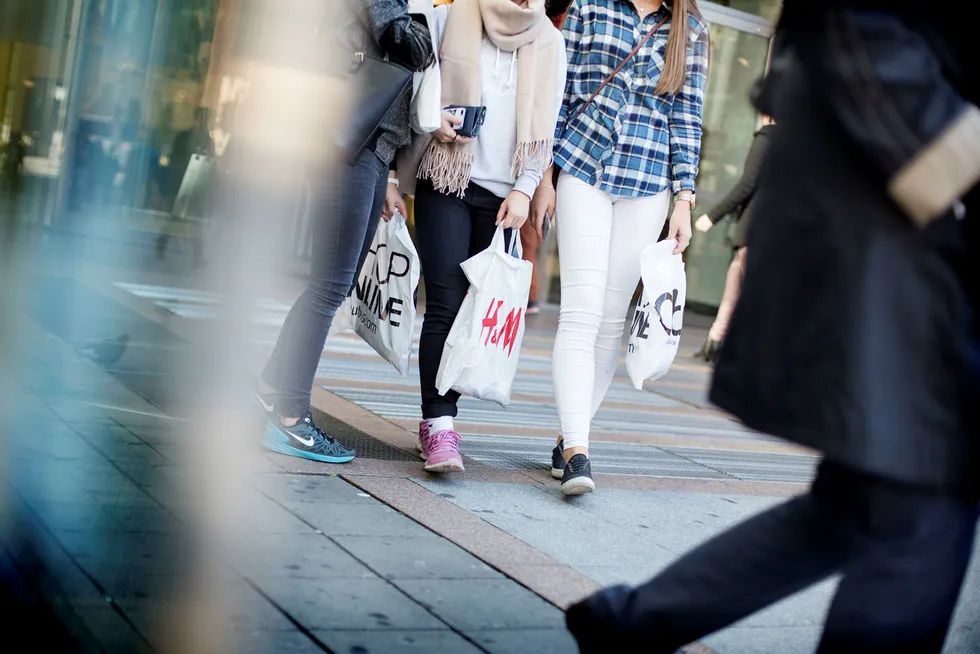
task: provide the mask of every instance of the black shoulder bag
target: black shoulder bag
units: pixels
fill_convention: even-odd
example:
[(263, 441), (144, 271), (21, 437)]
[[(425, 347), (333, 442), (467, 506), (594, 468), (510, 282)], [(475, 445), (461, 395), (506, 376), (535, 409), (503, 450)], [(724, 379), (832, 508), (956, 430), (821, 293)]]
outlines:
[[(334, 142), (346, 155), (350, 163), (354, 163), (376, 134), (383, 119), (412, 83), (413, 75), (408, 69), (388, 61), (370, 56), (361, 51), (352, 53), (348, 75), (348, 88), (352, 95), (351, 114), (343, 125), (338, 126), (334, 134)], [(372, 32), (369, 25), (364, 25), (366, 32), (369, 36)], [(358, 17), (363, 20), (361, 13), (357, 12)]]

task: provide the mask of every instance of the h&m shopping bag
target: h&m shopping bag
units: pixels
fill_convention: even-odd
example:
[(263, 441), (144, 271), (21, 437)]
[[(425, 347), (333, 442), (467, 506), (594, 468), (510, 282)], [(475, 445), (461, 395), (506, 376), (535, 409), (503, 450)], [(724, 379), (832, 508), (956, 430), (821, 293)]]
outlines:
[(525, 328), (524, 320), (532, 276), (532, 263), (523, 261), (518, 230), (511, 231), (512, 247), (506, 250), (504, 228), (498, 228), (489, 248), (464, 262), (462, 267), (470, 283), (470, 287), (447, 338), (436, 380), (438, 392), (443, 395), (451, 389), (469, 396), (494, 402), (504, 407), (508, 407)]
[(380, 223), (373, 242), (351, 293), (338, 310), (330, 333), (353, 331), (399, 371), (403, 377), (407, 376), (413, 343), (413, 334), (416, 312), (416, 302), (420, 273), (420, 262), (404, 217), (396, 213), (390, 221)]
[(683, 311), (686, 300), (686, 275), (682, 255), (672, 253), (677, 243), (673, 238), (647, 246), (641, 254), (641, 274), (643, 285), (642, 295), (633, 315), (626, 361), (627, 371), (635, 388), (642, 389), (644, 380), (655, 380), (665, 375), (669, 370), (677, 353), (683, 324)]

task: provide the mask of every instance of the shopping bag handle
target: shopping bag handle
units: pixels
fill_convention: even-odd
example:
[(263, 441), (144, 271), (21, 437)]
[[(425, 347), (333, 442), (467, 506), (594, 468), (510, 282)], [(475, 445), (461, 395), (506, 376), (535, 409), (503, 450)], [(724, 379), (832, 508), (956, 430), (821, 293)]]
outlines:
[(523, 250), (521, 242), (519, 230), (515, 229), (511, 229), (511, 239), (510, 248), (506, 247), (506, 243), (505, 228), (502, 226), (498, 226), (489, 249), (494, 250), (502, 254), (511, 256), (518, 259), (523, 259)]

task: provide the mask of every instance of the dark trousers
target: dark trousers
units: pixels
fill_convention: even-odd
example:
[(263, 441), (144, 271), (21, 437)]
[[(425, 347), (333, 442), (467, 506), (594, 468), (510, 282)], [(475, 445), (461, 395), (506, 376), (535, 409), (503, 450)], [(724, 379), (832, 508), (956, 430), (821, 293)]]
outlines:
[(313, 179), (311, 206), (313, 248), (310, 278), (307, 288), (288, 313), (271, 358), (262, 375), (263, 380), (279, 392), (277, 411), (282, 417), (303, 418), (308, 414), (313, 381), (335, 313), (352, 288), (373, 239), (382, 211), (386, 188), (387, 167), (373, 152), (365, 150), (353, 166), (339, 164), (324, 171)]
[(580, 642), (581, 653), (614, 652), (674, 653), (681, 647), (718, 630), (834, 574), (844, 575), (829, 611), (818, 652), (940, 653), (972, 551), (978, 511), (976, 503), (940, 493), (869, 478), (842, 466), (823, 463), (810, 492), (756, 516), (696, 548), (648, 582), (636, 588), (617, 587), (603, 591), (568, 610), (567, 623)]
[(486, 249), (490, 244), (496, 231), (496, 217), (503, 199), (471, 183), (462, 197), (438, 193), (428, 180), (419, 180), (415, 198), (415, 225), (425, 290), (426, 303), (419, 348), (419, 360), (422, 408), (422, 415), (425, 419), (457, 415), (458, 392), (450, 391), (444, 396), (439, 395), (435, 382), (446, 339), (469, 287), (469, 283), (460, 265), (467, 259)]

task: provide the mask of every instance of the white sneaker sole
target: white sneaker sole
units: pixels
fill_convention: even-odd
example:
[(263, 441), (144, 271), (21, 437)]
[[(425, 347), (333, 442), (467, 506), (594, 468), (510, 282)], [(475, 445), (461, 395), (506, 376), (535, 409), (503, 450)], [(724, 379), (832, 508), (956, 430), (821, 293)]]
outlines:
[(552, 467), (551, 470), (551, 475), (554, 479), (561, 480), (563, 476), (563, 469), (559, 469)]
[(424, 470), (428, 472), (435, 473), (462, 472), (466, 470), (460, 462), (454, 461), (447, 461), (439, 464), (425, 465)]
[(591, 478), (585, 477), (578, 477), (561, 484), (561, 491), (564, 496), (574, 496), (594, 492), (595, 488), (594, 482)]
[(420, 459), (424, 461), (428, 458), (423, 449), (421, 443), (421, 442), (418, 438), (415, 445), (418, 454)]

